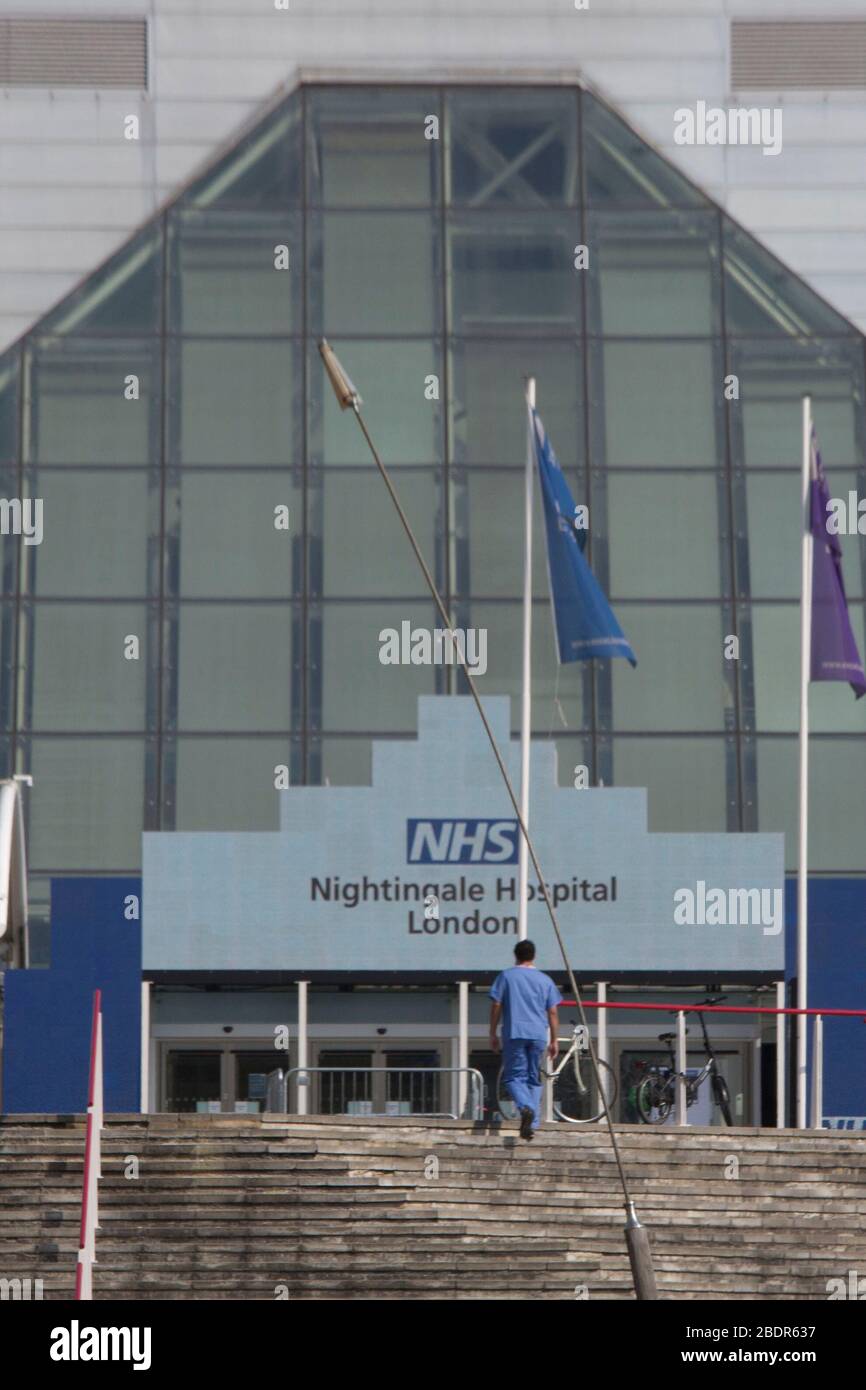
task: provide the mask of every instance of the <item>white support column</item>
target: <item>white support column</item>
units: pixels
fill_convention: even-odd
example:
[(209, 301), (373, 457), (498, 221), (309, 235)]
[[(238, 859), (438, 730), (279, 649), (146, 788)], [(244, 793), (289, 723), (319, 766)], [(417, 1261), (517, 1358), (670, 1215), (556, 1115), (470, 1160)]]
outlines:
[[(308, 1044), (308, 981), (297, 981), (298, 993), (298, 1046), (297, 1067), (303, 1068), (309, 1065)], [(297, 1115), (305, 1115), (309, 1114), (309, 1077), (299, 1072), (297, 1076)]]
[[(814, 543), (810, 525), (811, 455), (811, 398), (804, 395), (802, 405), (802, 480), (801, 613), (800, 712), (799, 739), (797, 918), (797, 1008), (804, 1011), (808, 1006), (808, 808), (809, 800), (809, 686), (811, 670), (812, 575)], [(796, 1126), (804, 1129), (807, 1124), (807, 1037), (808, 1017), (802, 1012), (796, 1016)]]
[(823, 1017), (819, 1014), (814, 1015), (812, 1058), (812, 1129), (822, 1129), (823, 1107)]
[(150, 1031), (152, 982), (144, 980), (141, 985), (141, 1021), (140, 1044), (140, 1110), (142, 1114), (148, 1113), (149, 1105), (150, 1079)]
[(676, 1100), (677, 1124), (681, 1126), (687, 1125), (687, 1102), (685, 1074), (687, 1062), (686, 1025), (686, 1015), (681, 1009), (677, 1014), (676, 1060), (678, 1075), (676, 1086)]
[[(536, 385), (534, 376), (526, 379), (527, 425), (527, 448), (525, 468), (524, 505), (524, 558), (522, 671), (520, 811), (525, 827), (529, 826), (530, 755), (531, 739), (531, 663), (533, 500), (535, 461), (531, 411), (536, 405)], [(519, 839), (518, 862), (519, 895), (518, 908), (518, 939), (527, 938), (528, 880), (529, 857), (525, 835), (521, 833)]]
[[(104, 1125), (104, 1099), (103, 1016), (101, 1006), (97, 1018), (97, 1029), (94, 1102), (95, 1158), (93, 1166), (96, 1180), (102, 1176), (101, 1159), (101, 1136)], [(98, 1226), (99, 1222), (96, 1218), (94, 1224)]]
[(456, 1113), (461, 1119), (466, 1117), (468, 1093), (468, 1077), (466, 1071), (469, 1065), (469, 982), (461, 979), (458, 983), (458, 1064), (460, 1070), (457, 1077), (457, 1098)]
[[(597, 1035), (596, 1048), (598, 1059), (608, 1064), (609, 1060), (608, 1026), (607, 1009), (600, 1007), (597, 1012)], [(596, 985), (596, 995), (599, 1005), (607, 1003), (607, 982), (599, 981)]]
[(761, 1127), (762, 1107), (762, 1034), (761, 1015), (758, 1015), (758, 1029), (752, 1045), (752, 1122), (755, 1127)]
[[(787, 1038), (786, 1023), (787, 1015), (779, 1012), (776, 1016), (776, 1126), (780, 1129), (785, 1128), (786, 1108), (786, 1042)], [(786, 988), (784, 980), (776, 982), (776, 1008), (782, 1010), (786, 1005)]]

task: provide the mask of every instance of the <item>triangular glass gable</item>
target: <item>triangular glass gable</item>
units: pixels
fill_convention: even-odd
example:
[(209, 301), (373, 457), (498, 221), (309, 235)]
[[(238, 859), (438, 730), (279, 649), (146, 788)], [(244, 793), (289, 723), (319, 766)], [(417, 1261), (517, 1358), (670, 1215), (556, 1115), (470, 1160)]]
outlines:
[[(448, 107), (445, 191), (454, 208), (577, 206), (582, 195), (588, 214), (704, 210), (718, 213), (726, 298), (726, 332), (736, 336), (858, 335), (855, 327), (720, 209), (696, 185), (642, 139), (623, 118), (587, 90), (578, 92), (578, 88), (489, 88), (467, 86), (446, 89)], [(302, 185), (303, 89), (282, 100), (177, 196), (168, 209), (170, 224), (180, 226), (179, 217), (245, 213), (249, 223), (237, 246), (241, 251), (255, 232), (255, 214), (273, 219), (261, 228), (265, 243), (281, 231), (280, 214), (301, 213), (305, 199)], [(164, 265), (163, 217), (159, 214), (130, 238), (128, 242), (32, 327), (30, 334), (158, 336), (165, 326), (164, 286), (172, 280), (172, 267)], [(310, 196), (319, 197), (314, 158), (322, 138), (341, 142), (345, 159), (370, 158), (371, 120), (369, 96), (390, 140), (406, 143), (399, 115), (414, 88), (404, 87), (401, 95), (357, 86), (332, 87), (309, 87)], [(219, 257), (217, 222), (207, 223), (213, 254)], [(298, 308), (294, 304), (282, 331), (297, 332)], [(185, 330), (174, 306), (169, 331)], [(433, 89), (424, 86), (421, 105), (432, 105)], [(226, 264), (226, 286), (237, 269)], [(704, 224), (694, 234), (705, 241)], [(439, 192), (432, 183), (425, 197)]]

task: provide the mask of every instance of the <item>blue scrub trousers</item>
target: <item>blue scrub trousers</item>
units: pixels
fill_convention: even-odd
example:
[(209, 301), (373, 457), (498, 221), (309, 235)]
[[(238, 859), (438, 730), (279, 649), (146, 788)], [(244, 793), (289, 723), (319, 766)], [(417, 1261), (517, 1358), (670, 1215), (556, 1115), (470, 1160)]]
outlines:
[(542, 1093), (542, 1084), (539, 1069), (547, 1044), (536, 1039), (512, 1039), (503, 1041), (503, 1082), (516, 1106), (520, 1109), (527, 1107), (533, 1111), (533, 1130), (540, 1127), (540, 1109)]

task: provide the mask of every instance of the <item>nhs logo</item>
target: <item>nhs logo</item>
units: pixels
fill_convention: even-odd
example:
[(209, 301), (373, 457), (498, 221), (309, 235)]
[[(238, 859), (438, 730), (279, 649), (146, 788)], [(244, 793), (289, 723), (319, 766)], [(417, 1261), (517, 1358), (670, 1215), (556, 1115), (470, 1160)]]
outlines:
[(407, 824), (407, 862), (414, 863), (466, 864), (471, 863), (512, 864), (518, 861), (518, 821), (512, 820), (408, 819)]

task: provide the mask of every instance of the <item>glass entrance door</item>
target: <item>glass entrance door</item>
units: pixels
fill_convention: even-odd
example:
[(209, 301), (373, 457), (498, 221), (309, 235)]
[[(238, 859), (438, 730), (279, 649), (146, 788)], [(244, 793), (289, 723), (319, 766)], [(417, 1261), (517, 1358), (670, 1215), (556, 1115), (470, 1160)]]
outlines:
[(367, 1047), (318, 1047), (315, 1066), (325, 1070), (313, 1071), (313, 1113), (361, 1115), (401, 1115), (442, 1113), (451, 1106), (443, 1103), (450, 1093), (450, 1077), (443, 1077), (437, 1070), (442, 1064), (438, 1047), (398, 1048), (391, 1046), (374, 1045)]
[[(645, 1047), (622, 1046), (619, 1052), (619, 1119), (625, 1123), (640, 1123), (637, 1102), (637, 1093), (641, 1082), (652, 1067), (669, 1067), (670, 1053), (650, 1044)], [(735, 1125), (745, 1123), (744, 1117), (748, 1112), (746, 1106), (744, 1056), (742, 1050), (714, 1048), (715, 1056), (730, 1093), (732, 1117)], [(692, 1125), (724, 1126), (724, 1119), (713, 1100), (710, 1079), (706, 1078), (700, 1087), (693, 1103), (688, 1109), (688, 1122)], [(707, 1060), (704, 1050), (688, 1047), (686, 1066), (693, 1075), (698, 1073)], [(674, 1108), (664, 1123), (676, 1125), (676, 1113)]]
[(237, 1113), (260, 1113), (266, 1109), (267, 1076), (280, 1065), (285, 1071), (286, 1065), (285, 1054), (278, 1054), (272, 1049), (268, 1052), (258, 1052), (246, 1049), (232, 1051), (232, 1071), (233, 1085), (229, 1098), (230, 1108)]
[(324, 1069), (314, 1074), (318, 1085), (313, 1092), (319, 1097), (315, 1113), (330, 1115), (339, 1114), (374, 1114), (373, 1099), (373, 1075), (367, 1070), (374, 1065), (374, 1051), (370, 1049), (319, 1049), (317, 1067)]
[(173, 1049), (168, 1051), (166, 1062), (165, 1099), (164, 1110), (174, 1113), (191, 1113), (222, 1109), (222, 1048), (201, 1050)]
[(278, 1068), (287, 1069), (289, 1065), (288, 1053), (253, 1046), (243, 1047), (228, 1043), (212, 1047), (192, 1044), (165, 1044), (163, 1053), (162, 1109), (167, 1112), (218, 1113), (260, 1113), (266, 1110), (267, 1075)]

